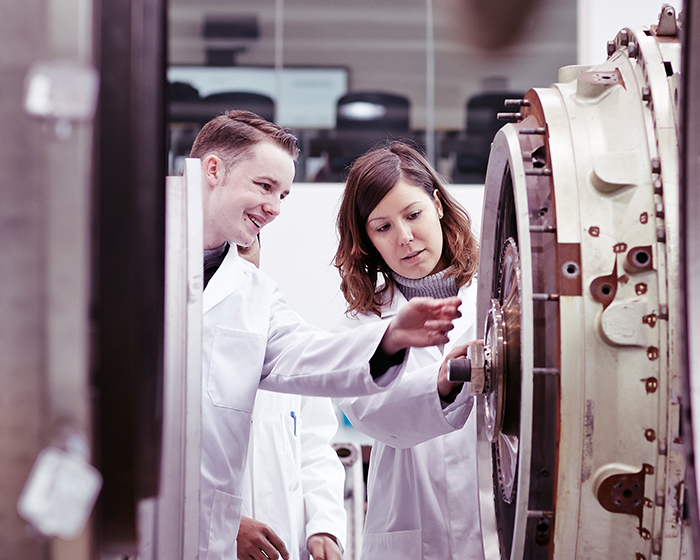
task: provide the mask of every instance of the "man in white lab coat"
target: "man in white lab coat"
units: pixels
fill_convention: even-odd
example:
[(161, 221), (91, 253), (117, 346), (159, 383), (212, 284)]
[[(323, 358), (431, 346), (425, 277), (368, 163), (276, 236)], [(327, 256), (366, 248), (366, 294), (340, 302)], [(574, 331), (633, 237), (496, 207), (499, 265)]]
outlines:
[[(266, 560), (277, 552), (284, 556), (288, 553), (290, 560), (308, 560), (311, 554), (316, 558), (331, 560), (342, 560), (342, 549), (345, 543), (347, 523), (344, 501), (345, 469), (330, 442), (339, 427), (332, 401), (326, 397), (314, 397), (259, 390), (253, 410), (251, 434), (243, 490), (242, 518), (237, 541), (238, 556), (242, 559)], [(259, 268), (260, 260), (259, 236), (249, 248), (238, 248), (240, 256)]]
[(453, 319), (458, 316), (459, 299), (414, 299), (390, 322), (381, 322), (341, 334), (329, 334), (307, 324), (288, 307), (271, 279), (240, 258), (236, 250), (228, 251), (229, 243), (248, 247), (263, 226), (278, 216), (281, 202), (290, 191), (298, 149), (293, 135), (246, 111), (230, 111), (206, 124), (195, 141), (190, 155), (202, 160), (205, 264), (205, 288), (203, 296), (202, 447), (200, 497), (199, 560), (236, 559), (236, 537), (240, 523), (243, 477), (253, 407), (258, 386), (282, 392), (330, 396), (347, 396), (373, 393), (389, 386), (403, 371), (408, 347), (444, 344)]

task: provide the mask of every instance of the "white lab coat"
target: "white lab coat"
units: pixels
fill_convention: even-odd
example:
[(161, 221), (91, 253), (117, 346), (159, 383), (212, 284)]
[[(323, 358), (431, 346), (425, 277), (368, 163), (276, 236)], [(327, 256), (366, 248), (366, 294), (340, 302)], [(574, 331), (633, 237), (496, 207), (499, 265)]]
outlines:
[(265, 523), (281, 538), (289, 551), (291, 560), (309, 560), (306, 544), (308, 537), (317, 533), (328, 533), (336, 537), (342, 548), (346, 537), (346, 512), (344, 506), (345, 470), (330, 442), (339, 427), (332, 402), (329, 398), (305, 396), (258, 391), (253, 414), (252, 429), (243, 489), (242, 514)]
[[(476, 414), (470, 414), (473, 402), (464, 389), (453, 403), (443, 410), (437, 389), (437, 372), (444, 358), (438, 346), (413, 350), (404, 377), (387, 392), (378, 395), (341, 400), (341, 407), (356, 429), (376, 439), (372, 449), (368, 479), (368, 504), (361, 560), (383, 560), (387, 558), (400, 558), (404, 560), (484, 560), (480, 528), (476, 463)], [(455, 327), (444, 350), (445, 354), (455, 345), (476, 339), (475, 319), (476, 281), (460, 290), (462, 317), (454, 322)], [(392, 317), (407, 300), (397, 291), (392, 305), (384, 308), (382, 317)], [(370, 322), (375, 316), (362, 315), (354, 324)]]
[(282, 392), (294, 392), (323, 396), (347, 396), (374, 393), (399, 378), (405, 363), (391, 368), (375, 382), (371, 376), (368, 362), (378, 346), (388, 325), (387, 321), (350, 336), (332, 335), (307, 324), (285, 304), (283, 296), (269, 277), (239, 257), (236, 251), (230, 251), (203, 293), (202, 408), (199, 550), (199, 560), (236, 560), (235, 540), (240, 522), (242, 483), (251, 423), (251, 415), (258, 386)]

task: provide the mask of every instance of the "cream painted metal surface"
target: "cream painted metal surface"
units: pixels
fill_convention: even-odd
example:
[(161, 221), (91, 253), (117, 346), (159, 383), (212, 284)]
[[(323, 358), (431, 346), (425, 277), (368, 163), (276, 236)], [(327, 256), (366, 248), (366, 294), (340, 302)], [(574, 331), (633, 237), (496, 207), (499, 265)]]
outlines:
[[(480, 414), (479, 475), (484, 542), (488, 558), (633, 558), (638, 560), (679, 558), (691, 552), (683, 537), (685, 449), (680, 429), (681, 379), (678, 172), (678, 101), (680, 47), (673, 8), (663, 7), (659, 28), (622, 30), (608, 46), (608, 61), (596, 67), (571, 67), (560, 70), (560, 82), (547, 89), (532, 89), (516, 106), (512, 121), (497, 134), (492, 147), (484, 199), (478, 309), (480, 325), (493, 324), (496, 310), (510, 305), (512, 315), (502, 314), (503, 355), (487, 357), (491, 375), (483, 401), (503, 401), (502, 433), (516, 443), (508, 452), (493, 434), (487, 413)], [(512, 268), (507, 262), (516, 254), (521, 277), (519, 296), (510, 295)], [(508, 453), (517, 455), (516, 472), (508, 475)], [(493, 353), (495, 346), (485, 337), (485, 349)]]
[(145, 560), (195, 559), (198, 551), (200, 449), (201, 401), (201, 329), (203, 278), (202, 257), (203, 239), (202, 235), (201, 162), (197, 159), (186, 159), (183, 177), (168, 177), (166, 185), (166, 277), (163, 441), (161, 465), (161, 484), (158, 499), (140, 505), (140, 559)]

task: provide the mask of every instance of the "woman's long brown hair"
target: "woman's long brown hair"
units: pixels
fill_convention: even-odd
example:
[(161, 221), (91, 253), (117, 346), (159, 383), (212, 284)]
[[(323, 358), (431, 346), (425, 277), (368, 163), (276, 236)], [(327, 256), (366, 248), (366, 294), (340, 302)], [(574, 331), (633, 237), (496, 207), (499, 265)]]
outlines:
[[(347, 314), (368, 313), (380, 314), (386, 291), (391, 290), (392, 298), (395, 284), (389, 267), (370, 241), (366, 228), (369, 215), (389, 191), (402, 180), (412, 185), (422, 188), (431, 198), (437, 188), (444, 213), (441, 220), (443, 235), (443, 253), (448, 266), (457, 265), (449, 273), (454, 275), (458, 287), (470, 283), (476, 272), (478, 264), (478, 243), (471, 231), (471, 220), (467, 212), (448, 192), (442, 179), (423, 156), (414, 148), (402, 142), (393, 142), (384, 147), (374, 149), (357, 159), (350, 170), (337, 219), (337, 228), (340, 241), (334, 260), (341, 277), (341, 289), (348, 303)], [(379, 286), (380, 278), (384, 282)]]

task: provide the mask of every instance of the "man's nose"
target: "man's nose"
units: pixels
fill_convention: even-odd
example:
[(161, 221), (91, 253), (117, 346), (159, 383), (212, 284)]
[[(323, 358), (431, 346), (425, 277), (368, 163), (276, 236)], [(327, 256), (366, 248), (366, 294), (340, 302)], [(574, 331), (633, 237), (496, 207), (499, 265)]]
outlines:
[(281, 202), (279, 198), (275, 197), (273, 199), (267, 200), (263, 206), (263, 209), (269, 214), (274, 217), (278, 216), (280, 212), (280, 204)]

